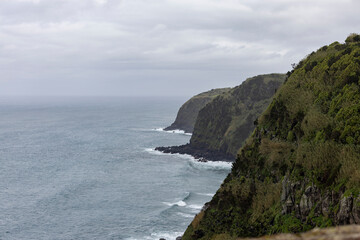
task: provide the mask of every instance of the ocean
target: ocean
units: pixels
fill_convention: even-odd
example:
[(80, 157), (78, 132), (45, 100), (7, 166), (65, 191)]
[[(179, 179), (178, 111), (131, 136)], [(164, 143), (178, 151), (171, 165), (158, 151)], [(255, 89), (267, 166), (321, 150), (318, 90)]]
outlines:
[(171, 240), (181, 235), (205, 203), (210, 200), (230, 170), (232, 164), (221, 162), (198, 163), (191, 156), (164, 154), (153, 150), (158, 146), (180, 145), (189, 142), (190, 136), (179, 131), (174, 133), (162, 131), (163, 127), (170, 125), (176, 117), (177, 111), (186, 98), (148, 98), (102, 97), (86, 98), (25, 98), (9, 97), (0, 99), (0, 239), (100, 239), (149, 240), (163, 238)]

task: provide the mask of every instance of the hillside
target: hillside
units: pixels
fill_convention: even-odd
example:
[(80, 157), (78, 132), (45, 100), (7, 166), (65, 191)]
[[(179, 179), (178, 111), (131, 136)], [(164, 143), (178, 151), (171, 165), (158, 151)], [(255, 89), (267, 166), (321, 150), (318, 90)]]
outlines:
[(167, 131), (172, 130), (178, 130), (176, 129), (182, 130), (188, 133), (192, 133), (193, 131), (195, 122), (199, 112), (204, 106), (212, 100), (219, 95), (224, 93), (230, 90), (230, 88), (222, 88), (220, 89), (213, 89), (209, 91), (201, 93), (193, 97), (183, 104), (178, 111), (177, 116), (174, 122), (168, 127), (163, 130)]
[(168, 153), (176, 153), (189, 154), (199, 158), (204, 158), (210, 160), (222, 160), (233, 161), (239, 148), (243, 145), (245, 140), (255, 128), (254, 122), (257, 118), (266, 108), (270, 104), (272, 97), (283, 82), (286, 78), (286, 74), (268, 74), (249, 78), (240, 85), (219, 95), (201, 109), (196, 120), (194, 130), (189, 144), (181, 146), (167, 147), (160, 147), (156, 149)]
[(335, 42), (312, 53), (297, 64), (283, 85), (277, 92), (271, 104), (256, 122), (257, 126), (251, 136), (240, 150), (231, 172), (213, 198), (194, 219), (184, 234), (183, 239), (233, 239), (237, 237), (251, 237), (284, 232), (302, 232), (313, 228), (354, 223), (360, 224), (360, 89), (360, 35), (353, 34), (349, 36), (344, 44)]
[(252, 77), (246, 80), (241, 85), (234, 88), (230, 91), (220, 95), (203, 108), (200, 111), (195, 124), (195, 128), (190, 143), (193, 148), (208, 149), (226, 153), (235, 157), (238, 150), (243, 144), (245, 140), (255, 128), (254, 122), (259, 115), (265, 110), (270, 103), (273, 96), (285, 79), (285, 74), (269, 74)]

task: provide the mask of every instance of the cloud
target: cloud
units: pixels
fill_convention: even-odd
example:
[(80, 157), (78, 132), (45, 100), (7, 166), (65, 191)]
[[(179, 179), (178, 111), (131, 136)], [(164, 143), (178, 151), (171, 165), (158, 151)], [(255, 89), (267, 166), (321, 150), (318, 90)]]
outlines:
[[(261, 1), (257, 0), (197, 0), (76, 0), (1, 0), (0, 6), (0, 70), (2, 74), (0, 94), (68, 94), (69, 82), (73, 87), (73, 94), (105, 94), (149, 94), (149, 90), (155, 94), (192, 94), (215, 87), (232, 86), (236, 85), (249, 76), (269, 72), (285, 72), (290, 69), (290, 64), (298, 61), (311, 51), (334, 41), (343, 41), (349, 33), (358, 31), (359, 27), (358, 1), (350, 0), (339, 1), (329, 0), (310, 1), (280, 0)], [(175, 82), (181, 87), (175, 90), (171, 88)], [(67, 87), (52, 88), (51, 86), (61, 86), (63, 82)], [(151, 86), (144, 90), (138, 86)]]

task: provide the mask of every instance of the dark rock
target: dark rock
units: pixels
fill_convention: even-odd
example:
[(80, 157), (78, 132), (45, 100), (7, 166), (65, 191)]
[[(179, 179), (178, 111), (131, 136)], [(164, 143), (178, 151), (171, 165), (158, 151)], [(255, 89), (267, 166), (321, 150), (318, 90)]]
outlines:
[(179, 236), (175, 239), (178, 240), (182, 240), (182, 238), (183, 237)]
[(342, 196), (340, 202), (339, 211), (337, 215), (337, 223), (341, 225), (348, 224), (349, 224), (354, 221), (352, 217), (353, 201), (353, 200), (352, 196), (347, 196), (349, 197)]
[(235, 160), (233, 156), (219, 151), (212, 151), (207, 149), (197, 148), (192, 147), (189, 143), (184, 145), (178, 146), (162, 147), (158, 147), (154, 150), (160, 151), (164, 153), (169, 153), (173, 154), (177, 153), (182, 154), (187, 154), (192, 156), (196, 159), (201, 162), (212, 161), (223, 161), (232, 162)]
[(357, 199), (353, 199), (353, 205), (352, 214), (354, 219), (354, 223), (359, 224), (360, 224), (360, 197), (355, 198)]
[(332, 205), (330, 205), (332, 198), (331, 200), (331, 195), (329, 191), (326, 191), (323, 196), (321, 202), (321, 211), (322, 213), (325, 217), (329, 217), (330, 211), (330, 206)]

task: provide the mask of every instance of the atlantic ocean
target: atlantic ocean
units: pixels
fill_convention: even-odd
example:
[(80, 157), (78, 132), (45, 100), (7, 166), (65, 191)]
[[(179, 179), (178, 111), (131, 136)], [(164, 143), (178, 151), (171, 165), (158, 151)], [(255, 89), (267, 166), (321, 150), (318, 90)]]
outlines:
[(179, 131), (174, 133), (161, 131), (161, 128), (168, 126), (175, 118), (177, 110), (186, 99), (169, 97), (106, 97), (54, 97), (50, 98), (18, 97), (2, 97), (0, 104), (0, 239), (135, 239), (140, 240), (165, 238), (170, 240), (180, 236), (205, 203), (210, 200), (230, 170), (231, 163), (215, 162), (199, 163), (189, 156), (162, 154), (153, 150), (158, 146), (180, 145), (189, 142), (190, 136)]

